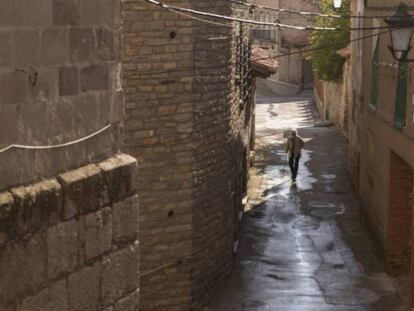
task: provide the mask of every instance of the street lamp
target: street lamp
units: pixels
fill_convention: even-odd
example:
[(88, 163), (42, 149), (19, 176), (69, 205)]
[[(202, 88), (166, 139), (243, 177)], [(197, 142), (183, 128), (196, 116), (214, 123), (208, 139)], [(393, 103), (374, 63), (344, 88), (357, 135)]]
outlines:
[(402, 1), (397, 8), (396, 12), (391, 16), (385, 19), (385, 21), (389, 28), (390, 33), (391, 45), (388, 46), (394, 58), (399, 61), (414, 61), (406, 58), (408, 54), (412, 48), (411, 44), (411, 40), (414, 30), (414, 17), (409, 14), (407, 5)]
[(334, 0), (334, 8), (336, 9), (340, 9), (342, 5), (342, 0)]

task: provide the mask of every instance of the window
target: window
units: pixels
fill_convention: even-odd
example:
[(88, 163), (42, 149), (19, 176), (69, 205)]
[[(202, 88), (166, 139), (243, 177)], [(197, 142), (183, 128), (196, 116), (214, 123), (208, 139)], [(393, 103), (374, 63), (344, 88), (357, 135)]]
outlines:
[(399, 62), (398, 69), (397, 86), (397, 90), (395, 106), (394, 119), (394, 127), (398, 129), (403, 129), (406, 124), (406, 110), (407, 98), (408, 76), (408, 63), (403, 61)]
[(370, 106), (375, 109), (377, 108), (378, 104), (378, 95), (379, 75), (378, 71), (379, 67), (379, 61), (380, 41), (380, 37), (378, 36), (375, 47), (372, 59), (371, 78), (371, 97)]

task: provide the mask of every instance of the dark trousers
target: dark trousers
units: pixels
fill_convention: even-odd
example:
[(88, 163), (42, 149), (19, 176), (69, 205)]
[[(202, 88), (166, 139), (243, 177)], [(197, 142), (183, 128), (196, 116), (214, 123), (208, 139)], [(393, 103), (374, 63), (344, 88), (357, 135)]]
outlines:
[(289, 165), (291, 170), (292, 178), (292, 179), (296, 179), (298, 173), (300, 157), (295, 157), (293, 156), (289, 158)]

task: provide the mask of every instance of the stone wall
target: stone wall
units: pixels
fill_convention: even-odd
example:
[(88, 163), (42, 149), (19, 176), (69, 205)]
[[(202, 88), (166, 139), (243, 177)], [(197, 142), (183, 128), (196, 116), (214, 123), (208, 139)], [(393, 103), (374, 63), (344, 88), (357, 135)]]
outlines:
[[(138, 180), (138, 191), (140, 198), (140, 246), (142, 278), (141, 289), (141, 310), (188, 310), (199, 307), (209, 291), (229, 272), (233, 257), (233, 245), (237, 237), (238, 218), (242, 200), (249, 149), (253, 109), (252, 103), (240, 105), (235, 73), (235, 38), (239, 32), (230, 28), (206, 24), (135, 0), (124, 1), (124, 33), (123, 78), (126, 96), (126, 119), (125, 150), (137, 157), (141, 168)], [(230, 15), (232, 7), (226, 0), (207, 1), (182, 1), (173, 2), (180, 6)]]
[(137, 310), (139, 294), (138, 255), (138, 208), (135, 183), (136, 175), (136, 159), (125, 155), (119, 155), (97, 164), (93, 164), (60, 174), (56, 178), (48, 179), (33, 184), (12, 188), (0, 194), (0, 310), (9, 311), (41, 311), (50, 310), (73, 311), (96, 310), (118, 311), (125, 310)]
[(0, 47), (0, 148), (13, 144), (30, 145), (54, 145), (76, 140), (95, 132), (109, 124), (113, 124), (108, 130), (85, 142), (53, 150), (39, 150), (13, 149), (0, 153), (0, 190), (19, 184), (25, 184), (47, 176), (51, 177), (63, 171), (105, 159), (119, 151), (120, 133), (123, 110), (123, 95), (120, 83), (120, 28), (119, 0), (0, 0), (0, 38), (2, 43)]
[[(193, 167), (195, 205), (193, 205), (193, 257), (193, 305), (199, 306), (220, 281), (228, 274), (232, 266), (234, 246), (239, 238), (239, 216), (242, 211), (242, 199), (246, 195), (248, 164), (248, 159), (251, 148), (251, 136), (253, 125), (254, 102), (250, 100), (240, 103), (240, 92), (237, 77), (237, 65), (240, 60), (236, 54), (240, 33), (245, 43), (249, 33), (246, 26), (240, 31), (240, 24), (231, 29), (212, 27), (204, 23), (195, 23), (193, 27), (195, 40), (194, 57), (201, 60), (195, 66), (196, 79), (193, 84), (193, 91), (195, 95), (194, 123), (195, 163)], [(226, 1), (215, 1), (214, 10), (220, 14), (231, 14), (246, 17), (245, 12), (230, 7)], [(227, 39), (215, 42), (208, 39), (222, 37)], [(205, 5), (195, 6), (202, 11)]]
[[(124, 55), (123, 62), (123, 78), (126, 97), (125, 150), (137, 158), (141, 170), (138, 179), (138, 191), (140, 198), (140, 269), (145, 275), (141, 281), (141, 310), (183, 310), (191, 304), (191, 294), (190, 277), (191, 272), (190, 259), (192, 252), (192, 235), (193, 221), (192, 208), (194, 201), (192, 189), (193, 181), (194, 146), (192, 142), (194, 120), (193, 115), (193, 49), (192, 22), (183, 17), (146, 4), (142, 1), (124, 1), (123, 13), (125, 30), (123, 34)], [(178, 1), (177, 5), (188, 5), (187, 1)]]
[[(280, 44), (286, 48), (292, 47), (295, 48), (302, 48), (308, 46), (309, 42), (308, 39), (309, 33), (305, 31), (296, 30), (290, 29), (282, 29), (281, 32), (281, 40)], [(279, 8), (287, 9), (305, 12), (318, 12), (319, 8), (317, 0), (279, 0)], [(294, 25), (304, 26), (308, 26), (312, 24), (312, 19), (306, 16), (296, 14), (286, 13), (280, 13), (280, 21), (287, 24)]]
[[(293, 54), (278, 58), (279, 66), (277, 73), (271, 78), (281, 82), (297, 85), (302, 89), (312, 88), (313, 82), (312, 69), (310, 65), (306, 60), (301, 50), (309, 46), (309, 32), (283, 28), (282, 29), (262, 30), (254, 31), (254, 38), (261, 44), (270, 47), (279, 54)], [(270, 11), (266, 9), (260, 9), (256, 8), (254, 14), (255, 18), (260, 21), (273, 22), (278, 21), (285, 24), (304, 26), (308, 26), (312, 24), (312, 19), (304, 16), (284, 12)], [(317, 0), (248, 0), (251, 4), (261, 5), (277, 9), (287, 9), (301, 11), (317, 12), (319, 8)]]
[[(95, 310), (116, 311), (137, 309), (139, 292), (138, 257), (138, 206), (136, 192), (136, 159), (119, 153), (121, 145), (124, 98), (120, 78), (120, 0), (0, 0), (0, 147), (0, 311), (34, 311), (59, 310), (66, 311)], [(27, 146), (2, 149), (15, 144)], [(46, 148), (30, 149), (42, 146)]]
[(350, 118), (352, 118), (352, 111), (353, 107), (352, 102), (353, 101), (352, 94), (352, 77), (349, 59), (344, 65), (342, 78), (339, 82), (335, 83), (318, 80), (315, 76), (315, 84), (314, 95), (317, 107), (323, 119), (332, 121), (341, 132), (343, 136), (348, 137), (349, 133), (349, 126)]

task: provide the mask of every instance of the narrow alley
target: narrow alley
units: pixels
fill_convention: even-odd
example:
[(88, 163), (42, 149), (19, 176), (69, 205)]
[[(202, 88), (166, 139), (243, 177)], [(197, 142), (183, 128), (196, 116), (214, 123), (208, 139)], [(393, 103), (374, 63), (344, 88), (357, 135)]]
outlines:
[[(348, 179), (345, 164), (345, 143), (336, 129), (316, 126), (318, 116), (310, 94), (293, 97), (279, 98), (266, 91), (259, 90), (257, 99), (256, 118), (257, 125), (255, 162), (251, 172), (248, 209), (245, 215), (242, 237), (236, 261), (230, 277), (218, 288), (204, 311), (256, 310), (303, 311), (392, 311), (405, 310), (397, 292), (395, 282), (383, 272), (382, 266), (375, 255), (370, 241), (359, 220), (359, 206)], [(306, 142), (296, 185), (291, 183), (284, 148), (284, 133), (293, 128), (297, 128), (299, 134)]]

